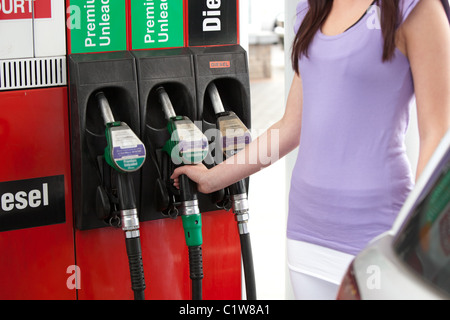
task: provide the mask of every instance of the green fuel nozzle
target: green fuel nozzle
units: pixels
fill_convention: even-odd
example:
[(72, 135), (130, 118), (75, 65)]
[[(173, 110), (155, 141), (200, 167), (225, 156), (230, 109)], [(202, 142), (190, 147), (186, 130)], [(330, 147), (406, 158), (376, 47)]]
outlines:
[[(168, 121), (168, 128), (171, 138), (166, 143), (163, 149), (171, 158), (172, 162), (176, 165), (188, 165), (201, 163), (207, 155), (208, 149), (208, 141), (202, 132), (188, 117), (182, 116), (177, 116), (170, 99), (166, 91), (163, 87), (159, 87), (157, 91), (164, 113)], [(201, 215), (198, 207), (197, 190), (196, 184), (183, 174), (180, 178), (180, 190), (181, 212), (187, 246), (197, 246), (202, 244), (201, 225)]]
[(146, 156), (146, 147), (131, 129), (125, 122), (115, 121), (109, 104), (103, 92), (98, 92), (96, 96), (104, 121), (106, 127), (105, 131), (107, 142), (104, 155), (106, 161), (111, 167), (120, 172), (128, 173), (137, 171), (143, 166)]
[(171, 158), (173, 163), (177, 165), (185, 165), (201, 163), (206, 157), (208, 152), (208, 141), (202, 132), (188, 117), (182, 116), (177, 116), (174, 110), (170, 99), (167, 93), (163, 87), (159, 87), (157, 90), (164, 113), (168, 121), (167, 127), (171, 137), (166, 143), (163, 150), (168, 153)]
[(116, 179), (118, 202), (118, 209), (120, 213), (120, 220), (122, 229), (125, 233), (126, 249), (129, 262), (131, 281), (131, 287), (134, 292), (135, 300), (145, 300), (144, 292), (146, 287), (143, 266), (139, 227), (139, 219), (136, 202), (133, 181), (130, 173), (137, 171), (142, 167), (146, 157), (146, 150), (144, 145), (136, 135), (126, 123), (115, 120), (107, 98), (103, 92), (99, 92), (95, 95), (106, 127), (105, 132), (107, 143), (104, 153), (105, 161), (116, 171), (115, 175)]
[[(158, 87), (157, 93), (165, 115), (168, 121), (167, 127), (171, 137), (162, 148), (170, 157), (173, 164), (178, 166), (185, 165), (191, 165), (200, 163), (206, 158), (208, 151), (208, 141), (202, 132), (188, 117), (176, 115), (170, 99), (167, 93), (163, 87)], [(189, 253), (190, 277), (192, 281), (192, 296), (193, 300), (198, 300), (202, 299), (202, 295), (201, 282), (203, 278), (202, 247), (203, 242), (201, 214), (199, 208), (197, 193), (197, 185), (185, 175), (179, 176), (180, 188), (181, 215), (186, 243), (189, 249)]]

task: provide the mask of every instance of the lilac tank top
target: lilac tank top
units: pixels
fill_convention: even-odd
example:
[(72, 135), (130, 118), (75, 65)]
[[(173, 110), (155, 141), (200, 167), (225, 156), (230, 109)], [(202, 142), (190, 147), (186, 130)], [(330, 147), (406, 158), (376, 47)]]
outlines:
[[(303, 87), (303, 107), (302, 126), (299, 151), (291, 182), (287, 234), (287, 238), (307, 242), (355, 255), (374, 237), (389, 230), (403, 203), (413, 187), (412, 173), (405, 149), (404, 141), (409, 119), (409, 105), (414, 93), (413, 82), (409, 61), (397, 48), (393, 60), (382, 62), (383, 42), (377, 7), (371, 7), (364, 17), (344, 33), (334, 36), (326, 36), (319, 30), (309, 48), (309, 58), (300, 56), (299, 66)], [(402, 23), (420, 0), (400, 0)], [(307, 2), (301, 1), (297, 7), (296, 33), (309, 7)]]

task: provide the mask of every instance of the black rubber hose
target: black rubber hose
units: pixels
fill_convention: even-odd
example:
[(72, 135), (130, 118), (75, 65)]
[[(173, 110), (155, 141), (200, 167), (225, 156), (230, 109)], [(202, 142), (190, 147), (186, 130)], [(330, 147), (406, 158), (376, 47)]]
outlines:
[(257, 300), (256, 287), (256, 283), (255, 278), (253, 261), (251, 244), (250, 235), (249, 233), (240, 235), (241, 249), (244, 271), (246, 290), (247, 300)]
[(132, 288), (134, 292), (134, 300), (145, 300), (145, 296), (144, 292), (146, 287), (144, 273), (140, 240), (140, 237), (133, 238), (126, 238), (126, 248), (128, 257)]
[(202, 246), (192, 246), (188, 247), (189, 251), (189, 259), (190, 277), (192, 281), (192, 300), (202, 300), (202, 280), (204, 276), (203, 272), (202, 251)]
[[(134, 300), (145, 300), (144, 292), (146, 287), (144, 273), (141, 245), (139, 236), (136, 237), (126, 238), (126, 248), (129, 264), (132, 291), (134, 291)], [(119, 209), (122, 210), (127, 210), (136, 208), (135, 192), (132, 177), (128, 174), (122, 173), (118, 173), (118, 187)]]

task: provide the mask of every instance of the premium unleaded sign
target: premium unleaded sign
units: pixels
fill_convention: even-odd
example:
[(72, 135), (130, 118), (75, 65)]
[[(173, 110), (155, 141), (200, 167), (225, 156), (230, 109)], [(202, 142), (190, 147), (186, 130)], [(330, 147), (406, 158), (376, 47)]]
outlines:
[(70, 16), (68, 22), (68, 26), (71, 32), (71, 53), (87, 53), (127, 50), (126, 25), (126, 17), (125, 0), (71, 0), (69, 10)]
[(198, 46), (217, 45), (238, 44), (237, 9), (237, 4), (238, 0), (188, 0), (188, 4), (189, 46)]
[(131, 17), (132, 49), (142, 49), (163, 48), (184, 47), (184, 25), (183, 0), (131, 0)]

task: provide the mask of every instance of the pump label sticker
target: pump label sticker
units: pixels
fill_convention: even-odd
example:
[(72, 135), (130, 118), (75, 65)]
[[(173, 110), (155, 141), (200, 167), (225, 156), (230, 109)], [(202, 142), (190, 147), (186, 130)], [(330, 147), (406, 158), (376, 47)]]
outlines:
[(131, 129), (124, 129), (121, 127), (116, 127), (111, 129), (111, 138), (113, 142), (112, 158), (116, 164), (121, 170), (128, 171), (135, 171), (139, 169), (143, 164), (145, 160), (146, 156), (146, 152), (145, 147), (136, 136)]
[(229, 61), (211, 61), (210, 64), (210, 69), (214, 69), (229, 68), (231, 67), (231, 62)]
[[(201, 163), (205, 159), (208, 148), (208, 143), (207, 139), (204, 135), (200, 129), (192, 123), (188, 122), (186, 123), (180, 122), (176, 124), (176, 129), (173, 133), (172, 139), (179, 142), (176, 146), (176, 151), (172, 155), (172, 159), (174, 155), (175, 156), (181, 156), (181, 162), (185, 164), (190, 164)], [(179, 163), (177, 160), (173, 159), (175, 163)]]
[(223, 117), (219, 121), (220, 135), (222, 138), (222, 149), (225, 155), (228, 157), (232, 156), (241, 150), (245, 148), (246, 145), (251, 143), (252, 139), (250, 132), (241, 121), (238, 117)]
[(126, 41), (126, 19), (125, 0), (70, 0), (68, 24), (71, 34), (71, 53), (91, 53), (98, 52), (119, 51), (127, 49)]
[(184, 25), (183, 0), (131, 0), (131, 18), (132, 40), (132, 49), (139, 49), (184, 47)]
[(65, 198), (64, 175), (55, 176), (24, 180), (4, 182), (0, 182), (0, 232), (28, 228), (50, 225), (54, 224), (65, 223)]
[(34, 19), (48, 19), (52, 18), (51, 0), (0, 0), (0, 20), (9, 20), (28, 19), (32, 19), (34, 15)]

